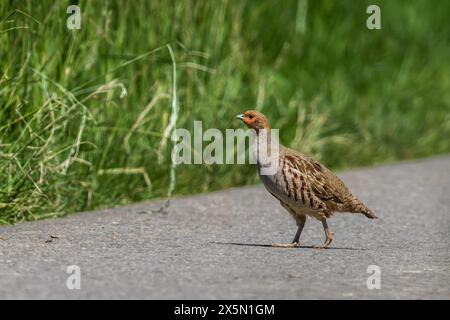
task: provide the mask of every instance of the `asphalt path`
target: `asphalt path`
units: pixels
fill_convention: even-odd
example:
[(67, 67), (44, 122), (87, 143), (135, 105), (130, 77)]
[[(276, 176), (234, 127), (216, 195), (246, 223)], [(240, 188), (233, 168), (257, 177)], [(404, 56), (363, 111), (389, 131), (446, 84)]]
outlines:
[[(330, 227), (336, 234), (330, 249), (313, 249), (313, 245), (322, 243), (324, 239), (321, 223), (308, 218), (301, 240), (302, 247), (289, 249), (271, 247), (271, 243), (290, 242), (296, 230), (295, 223), (274, 198), (260, 186), (233, 189), (196, 196), (178, 198), (173, 200), (168, 214), (151, 212), (163, 202), (152, 202), (94, 212), (74, 214), (64, 218), (22, 223), (14, 226), (0, 226), (0, 299), (321, 299), (450, 299), (450, 156), (443, 156), (428, 159), (352, 171), (339, 174), (355, 195), (365, 202), (381, 219), (375, 221), (353, 214), (338, 214), (329, 220)], [(66, 269), (73, 264), (79, 268), (80, 282), (77, 282), (78, 269)], [(368, 289), (368, 283), (380, 288)]]

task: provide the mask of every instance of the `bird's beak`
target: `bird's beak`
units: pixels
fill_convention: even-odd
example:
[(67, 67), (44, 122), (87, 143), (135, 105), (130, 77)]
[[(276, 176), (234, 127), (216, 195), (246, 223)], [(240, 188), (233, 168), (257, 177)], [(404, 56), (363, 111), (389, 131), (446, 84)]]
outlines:
[(244, 118), (244, 114), (240, 114), (235, 117), (238, 119), (243, 120)]

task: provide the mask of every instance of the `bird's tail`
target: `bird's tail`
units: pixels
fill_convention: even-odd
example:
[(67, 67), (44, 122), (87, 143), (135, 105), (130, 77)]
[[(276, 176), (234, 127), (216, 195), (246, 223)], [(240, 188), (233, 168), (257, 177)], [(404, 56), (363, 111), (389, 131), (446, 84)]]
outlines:
[(367, 218), (372, 219), (378, 219), (378, 217), (365, 205), (358, 199), (356, 198), (354, 198), (352, 202), (352, 207), (350, 211), (351, 212), (356, 213), (360, 213), (364, 214)]

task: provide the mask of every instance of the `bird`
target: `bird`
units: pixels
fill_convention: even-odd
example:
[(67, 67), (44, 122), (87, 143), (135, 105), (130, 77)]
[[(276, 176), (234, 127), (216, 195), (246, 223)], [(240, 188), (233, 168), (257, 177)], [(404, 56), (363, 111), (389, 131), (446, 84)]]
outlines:
[[(361, 201), (352, 194), (342, 180), (330, 170), (316, 160), (309, 156), (279, 144), (278, 149), (278, 166), (273, 174), (261, 174), (262, 164), (257, 158), (256, 164), (258, 168), (259, 176), (268, 192), (280, 202), (281, 206), (291, 214), (297, 224), (297, 231), (291, 243), (283, 244), (275, 244), (271, 246), (285, 248), (300, 247), (299, 240), (305, 224), (307, 217), (314, 218), (321, 222), (325, 233), (325, 242), (321, 245), (314, 246), (314, 248), (329, 248), (335, 235), (328, 226), (327, 219), (339, 212), (359, 213), (370, 219), (377, 219), (376, 215)], [(254, 110), (249, 110), (235, 117), (244, 122), (258, 137), (263, 130), (268, 133), (266, 137), (271, 137), (269, 121), (261, 112)], [(255, 149), (258, 143), (265, 143), (254, 139), (253, 148)]]

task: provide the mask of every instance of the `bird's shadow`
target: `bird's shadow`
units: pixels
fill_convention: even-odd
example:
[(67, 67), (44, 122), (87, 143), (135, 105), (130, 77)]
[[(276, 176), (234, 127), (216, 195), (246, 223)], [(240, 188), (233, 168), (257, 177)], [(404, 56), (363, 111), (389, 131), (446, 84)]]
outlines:
[(364, 248), (337, 247), (334, 247), (318, 248), (314, 246), (305, 246), (301, 245), (296, 247), (288, 248), (279, 247), (269, 244), (248, 243), (230, 242), (224, 242), (212, 241), (211, 243), (222, 245), (246, 246), (253, 247), (261, 247), (279, 249), (306, 249), (327, 250), (368, 250)]

